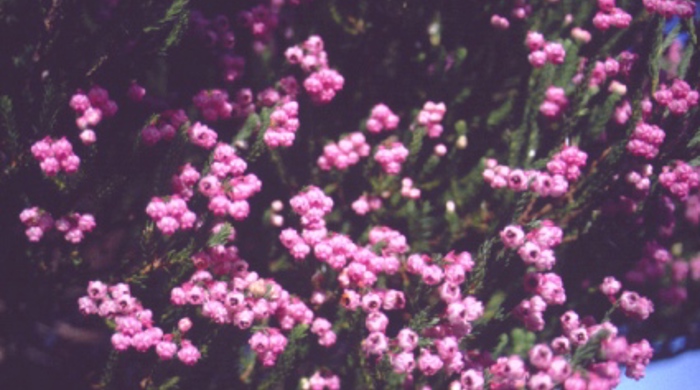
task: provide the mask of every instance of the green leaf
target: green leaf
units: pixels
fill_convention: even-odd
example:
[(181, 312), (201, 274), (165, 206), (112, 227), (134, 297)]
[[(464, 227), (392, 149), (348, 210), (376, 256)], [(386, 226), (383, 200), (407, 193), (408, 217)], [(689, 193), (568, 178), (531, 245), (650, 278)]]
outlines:
[(217, 246), (222, 245), (228, 242), (230, 235), (234, 228), (228, 223), (224, 223), (221, 227), (219, 231), (211, 236), (210, 237), (207, 242), (207, 246), (211, 248)]
[(504, 121), (509, 118), (509, 114), (512, 112), (514, 100), (514, 97), (510, 97), (499, 107), (490, 113), (487, 119), (487, 124), (492, 127), (500, 125)]
[(700, 129), (697, 129), (694, 135), (688, 143), (688, 148), (690, 148), (692, 149), (700, 147)]
[(416, 314), (410, 321), (408, 327), (418, 333), (427, 328), (431, 327), (435, 325), (439, 322), (439, 318), (432, 314), (430, 308), (425, 308)]
[(465, 47), (461, 46), (455, 50), (454, 55), (454, 69), (459, 68), (466, 58), (468, 53), (467, 49)]
[(588, 365), (593, 359), (596, 355), (600, 349), (601, 342), (608, 337), (609, 333), (606, 329), (602, 329), (589, 338), (588, 342), (582, 346), (578, 347), (574, 354), (572, 358), (572, 366), (579, 366), (584, 367)]
[(146, 33), (148, 33), (160, 30), (170, 23), (176, 20), (181, 18), (183, 13), (187, 13), (186, 8), (189, 3), (189, 0), (174, 0), (170, 7), (166, 11), (164, 17), (155, 24), (151, 26), (146, 27), (142, 30)]
[(700, 156), (698, 156), (688, 162), (688, 164), (694, 167), (696, 167), (700, 166)]
[(695, 22), (693, 18), (683, 18), (683, 23), (687, 29), (690, 36), (692, 42), (694, 46), (697, 46), (698, 44), (697, 34), (696, 33)]
[(465, 135), (467, 134), (467, 123), (463, 120), (458, 120), (455, 124), (455, 130), (458, 136)]
[(7, 133), (12, 149), (15, 150), (19, 147), (19, 135), (17, 131), (17, 125), (14, 117), (12, 100), (7, 96), (0, 96), (0, 118), (2, 121), (0, 123)]
[(180, 378), (176, 376), (177, 377), (171, 377), (158, 387), (159, 390), (174, 390), (179, 389), (179, 384)]

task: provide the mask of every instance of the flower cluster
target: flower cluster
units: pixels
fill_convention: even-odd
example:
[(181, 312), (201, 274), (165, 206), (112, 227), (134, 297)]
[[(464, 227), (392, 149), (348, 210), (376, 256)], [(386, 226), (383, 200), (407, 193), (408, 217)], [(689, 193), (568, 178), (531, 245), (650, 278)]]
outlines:
[(232, 49), (235, 44), (235, 37), (233, 33), (230, 29), (230, 23), (228, 17), (220, 14), (210, 19), (205, 17), (200, 11), (193, 11), (190, 15), (190, 21), (191, 31), (199, 38), (204, 41), (207, 46), (212, 47), (217, 47), (221, 49)]
[(404, 177), (401, 182), (402, 186), (401, 191), (401, 195), (406, 198), (413, 199), (418, 199), (421, 197), (421, 193), (420, 189), (413, 186), (413, 180), (408, 177)]
[(700, 225), (700, 194), (693, 194), (688, 197), (685, 203), (685, 219), (689, 222), (694, 226)]
[(700, 175), (688, 164), (677, 159), (672, 165), (662, 167), (662, 171), (659, 177), (659, 183), (673, 195), (680, 200), (685, 200), (691, 191), (697, 188), (700, 184)]
[(513, 7), (511, 11), (511, 14), (513, 18), (521, 20), (527, 18), (532, 12), (532, 7), (527, 0), (515, 0)]
[(550, 174), (555, 175), (562, 175), (570, 182), (577, 181), (581, 174), (580, 168), (586, 166), (587, 154), (575, 146), (566, 146), (559, 152), (555, 154), (546, 166)]
[(626, 282), (640, 286), (640, 287), (649, 282), (660, 279), (664, 273), (664, 267), (671, 262), (672, 258), (671, 253), (665, 248), (661, 246), (656, 242), (652, 241), (645, 246), (643, 252), (642, 257), (636, 262), (635, 266), (624, 275)]
[(181, 167), (180, 166), (179, 174), (173, 176), (171, 182), (171, 186), (175, 194), (176, 194), (188, 202), (194, 194), (194, 188), (200, 178), (200, 172), (189, 163), (187, 163)]
[(279, 102), (281, 97), (279, 92), (276, 88), (269, 87), (259, 92), (256, 97), (257, 103), (258, 104), (263, 107), (273, 107)]
[(31, 148), (34, 158), (40, 162), (40, 167), (47, 176), (54, 176), (61, 170), (69, 174), (77, 172), (80, 166), (80, 159), (73, 151), (72, 145), (65, 137), (55, 140), (48, 136), (34, 143)]
[(531, 65), (536, 68), (541, 68), (547, 63), (558, 65), (563, 64), (566, 56), (565, 48), (559, 42), (551, 42), (545, 41), (544, 37), (541, 33), (534, 31), (529, 31), (527, 35), (525, 43), (530, 51), (528, 58)]
[(627, 151), (634, 156), (639, 156), (648, 159), (653, 159), (658, 154), (660, 145), (662, 144), (666, 135), (663, 129), (655, 125), (643, 122), (639, 122), (636, 126), (626, 146)]
[(650, 13), (656, 13), (666, 18), (671, 18), (675, 16), (682, 18), (692, 18), (695, 14), (695, 4), (693, 1), (685, 0), (643, 0), (643, 4), (646, 10)]
[(49, 213), (35, 206), (22, 211), (19, 216), (20, 221), (27, 227), (25, 234), (30, 242), (38, 242), (43, 237), (44, 233), (51, 229), (53, 227), (54, 223), (53, 219)]
[(289, 48), (285, 51), (285, 56), (288, 62), (293, 65), (300, 65), (303, 70), (308, 73), (318, 70), (328, 68), (328, 63), (327, 54), (324, 49), (323, 41), (321, 37), (316, 35), (312, 35), (300, 46), (296, 45)]
[[(632, 115), (632, 108), (630, 103), (628, 100), (624, 100), (623, 102), (616, 107), (613, 117), (616, 123), (622, 125), (626, 123)], [(653, 108), (653, 104), (650, 99), (646, 98), (641, 101), (642, 117), (643, 120), (647, 120), (651, 115)]]
[(193, 103), (200, 112), (206, 121), (211, 122), (230, 118), (233, 110), (233, 106), (229, 99), (228, 93), (222, 90), (216, 89), (210, 90), (202, 90), (193, 97)]
[(378, 197), (369, 197), (366, 195), (362, 195), (356, 200), (352, 204), (352, 208), (356, 214), (360, 215), (364, 215), (371, 211), (379, 210), (382, 206), (382, 200)]
[(387, 143), (379, 145), (374, 155), (374, 159), (380, 164), (385, 172), (390, 175), (397, 175), (401, 170), (401, 166), (408, 156), (409, 152), (401, 142), (394, 141), (396, 142)]
[[(357, 305), (361, 305), (367, 314), (366, 326), (370, 334), (362, 341), (362, 347), (367, 355), (381, 356), (388, 353), (394, 372), (401, 374), (411, 374), (417, 367), (425, 376), (432, 376), (443, 370), (449, 375), (462, 371), (465, 366), (465, 357), (459, 347), (459, 340), (471, 331), (471, 323), (483, 315), (483, 304), (471, 296), (462, 297), (459, 286), (465, 279), (465, 273), (471, 271), (474, 265), (470, 255), (465, 252), (458, 254), (451, 252), (443, 258), (443, 262), (440, 266), (426, 255), (415, 254), (408, 257), (405, 264), (406, 270), (410, 273), (420, 275), (423, 282), (430, 285), (440, 284), (439, 291), (440, 296), (447, 306), (441, 317), (440, 324), (425, 330), (422, 337), (432, 342), (433, 348), (421, 348), (416, 364), (415, 351), (419, 344), (421, 336), (409, 328), (403, 328), (392, 341), (385, 336), (388, 319), (381, 309), (388, 310), (394, 306), (393, 301), (398, 293), (404, 303), (403, 294), (392, 290), (379, 294), (375, 292), (365, 294)], [(347, 301), (343, 304), (352, 311), (352, 290), (346, 290), (344, 296)]]
[(232, 83), (241, 78), (244, 72), (245, 64), (245, 60), (243, 57), (230, 54), (227, 53), (220, 56), (219, 61), (219, 66), (222, 76), (223, 80), (228, 83)]
[(249, 344), (252, 350), (256, 352), (259, 359), (265, 367), (271, 367), (275, 365), (277, 358), (284, 350), (287, 344), (287, 338), (276, 328), (269, 327), (263, 331), (259, 331), (253, 334), (249, 340)]
[(579, 27), (574, 27), (571, 31), (571, 36), (574, 40), (584, 44), (590, 42), (592, 38), (592, 36), (590, 32), (586, 30)]
[(628, 316), (640, 320), (644, 320), (648, 318), (650, 314), (654, 312), (654, 307), (652, 301), (645, 297), (640, 296), (637, 292), (623, 291), (619, 299), (621, 310)]
[(264, 135), (264, 140), (267, 146), (273, 149), (281, 146), (288, 147), (292, 145), (295, 138), (295, 134), (299, 127), (298, 112), (298, 102), (291, 100), (278, 105), (270, 115), (270, 124)]
[(271, 6), (260, 4), (254, 7), (249, 11), (243, 11), (238, 14), (238, 23), (244, 28), (249, 29), (257, 45), (265, 44), (269, 41), (279, 22), (279, 17), (278, 15), (280, 6), (278, 2), (272, 2)]
[(329, 347), (335, 344), (337, 337), (335, 333), (332, 329), (332, 325), (326, 318), (317, 317), (313, 322), (310, 331), (314, 334), (318, 336), (319, 345), (326, 347)]
[(195, 122), (193, 125), (188, 128), (187, 133), (190, 142), (198, 146), (207, 150), (213, 148), (217, 141), (218, 135), (216, 131), (203, 124), (199, 122)]
[(677, 115), (681, 115), (685, 113), (691, 108), (697, 105), (699, 97), (698, 91), (692, 89), (685, 81), (678, 79), (677, 78), (669, 88), (664, 83), (660, 87), (653, 95), (655, 100), (662, 106), (667, 107), (672, 114)]
[(542, 225), (525, 235), (521, 227), (516, 225), (509, 225), (500, 232), (500, 236), (504, 244), (508, 248), (515, 249), (523, 261), (528, 265), (533, 266), (539, 271), (546, 271), (552, 269), (556, 261), (552, 248), (561, 243), (562, 237), (562, 230), (547, 219), (540, 224)]
[(334, 98), (336, 93), (343, 88), (345, 78), (336, 71), (328, 67), (327, 54), (323, 48), (323, 41), (320, 36), (312, 35), (300, 46), (294, 46), (287, 49), (285, 53), (287, 60), (290, 64), (299, 64), (305, 72), (310, 73), (303, 83), (305, 89), (315, 103), (322, 104), (328, 103)]
[(134, 102), (137, 103), (142, 101), (146, 95), (146, 89), (135, 81), (132, 81), (127, 91), (127, 97)]
[(545, 98), (539, 109), (543, 115), (549, 118), (559, 118), (568, 105), (568, 99), (566, 98), (566, 94), (563, 88), (551, 86), (546, 90)]
[(594, 17), (592, 21), (594, 26), (599, 30), (604, 31), (608, 30), (611, 27), (620, 28), (620, 29), (629, 27), (632, 20), (632, 16), (620, 8), (616, 7), (615, 0), (598, 0), (598, 4), (599, 10)]
[(632, 185), (636, 192), (637, 192), (645, 196), (648, 192), (651, 184), (650, 178), (653, 173), (653, 166), (649, 164), (645, 164), (638, 170), (632, 170), (628, 172), (625, 176), (625, 180), (628, 184)]
[(141, 132), (141, 138), (147, 146), (153, 146), (162, 140), (165, 141), (171, 141), (175, 136), (179, 128), (189, 121), (183, 109), (178, 110), (166, 110), (159, 115), (156, 121), (143, 128)]
[(153, 314), (151, 310), (144, 308), (140, 301), (132, 296), (128, 285), (121, 283), (109, 286), (99, 281), (90, 281), (87, 290), (88, 295), (80, 298), (78, 302), (81, 313), (88, 315), (96, 314), (101, 317), (110, 319), (115, 322), (115, 332), (111, 338), (112, 345), (118, 351), (125, 351), (132, 347), (139, 352), (145, 352), (154, 347), (161, 360), (168, 360), (174, 357), (176, 353), (178, 357), (184, 364), (193, 365), (200, 357), (200, 352), (188, 340), (180, 339), (180, 351), (173, 341), (173, 335), (164, 333), (162, 329), (153, 325)]
[(219, 143), (213, 152), (213, 161), (210, 167), (210, 173), (202, 178), (197, 185), (200, 193), (209, 198), (208, 208), (215, 216), (223, 216), (227, 214), (237, 220), (246, 219), (250, 211), (248, 199), (261, 190), (262, 183), (255, 174), (243, 175), (247, 168), (246, 162), (237, 155), (233, 147), (227, 144)]
[(158, 197), (153, 197), (146, 208), (146, 212), (156, 223), (156, 225), (163, 234), (171, 235), (180, 229), (187, 230), (194, 227), (197, 217), (195, 213), (188, 209), (186, 201), (178, 195), (172, 195), (169, 199), (165, 200)]
[(90, 214), (72, 213), (58, 219), (55, 224), (56, 229), (64, 234), (64, 238), (68, 241), (74, 244), (81, 242), (84, 237), (84, 233), (90, 232), (97, 226), (94, 217)]
[(359, 132), (355, 132), (341, 138), (337, 143), (332, 142), (326, 145), (323, 150), (324, 154), (318, 158), (317, 163), (320, 169), (327, 171), (333, 168), (340, 170), (345, 170), (359, 162), (361, 158), (369, 155), (370, 151), (370, 147), (367, 143), (364, 135)]
[(321, 373), (317, 371), (308, 379), (308, 388), (311, 390), (340, 390), (341, 387), (339, 377), (336, 375), (321, 375)]
[(217, 15), (212, 18), (206, 18), (203, 13), (197, 10), (193, 10), (190, 15), (190, 29), (196, 38), (202, 42), (218, 56), (222, 79), (228, 83), (232, 83), (240, 78), (243, 74), (245, 63), (245, 58), (238, 56), (232, 54), (233, 48), (235, 44), (235, 37), (233, 33), (230, 29), (230, 22), (227, 16), (221, 14)]
[(337, 92), (343, 88), (344, 82), (343, 76), (333, 69), (327, 68), (312, 73), (305, 79), (303, 84), (305, 89), (313, 101), (319, 104), (329, 103), (335, 96)]
[[(616, 59), (608, 57), (605, 61), (595, 61), (594, 67), (589, 84), (590, 87), (595, 87), (601, 85), (605, 82), (607, 78), (617, 76), (620, 70), (620, 64)], [(620, 88), (614, 87), (616, 88), (610, 88), (618, 92)], [(613, 83), (611, 83), (611, 87), (613, 87)]]
[(443, 119), (446, 112), (446, 105), (442, 102), (436, 103), (429, 101), (424, 104), (416, 119), (418, 125), (425, 127), (427, 136), (431, 138), (437, 138), (443, 133), (443, 127), (440, 123)]
[[(311, 325), (314, 319), (314, 313), (302, 302), (297, 298), (292, 296), (273, 280), (259, 278), (257, 273), (248, 271), (248, 263), (238, 257), (238, 251), (236, 247), (217, 246), (210, 249), (208, 253), (202, 251), (191, 258), (198, 269), (187, 282), (171, 290), (171, 302), (176, 305), (191, 305), (200, 306), (202, 315), (217, 324), (231, 324), (242, 330), (251, 328), (256, 322), (267, 323), (273, 319), (278, 322), (281, 330), (273, 327), (268, 327), (253, 334), (248, 343), (257, 354), (264, 366), (274, 366), (277, 357), (284, 351), (288, 341), (281, 331), (288, 331), (298, 324)], [(206, 268), (219, 268), (218, 274), (228, 276), (227, 281), (215, 280)], [(228, 264), (223, 271), (223, 264)]]
[(371, 133), (379, 133), (383, 131), (388, 131), (395, 130), (398, 126), (400, 118), (392, 112), (387, 105), (381, 103), (374, 106), (371, 111), (370, 118), (367, 120), (366, 125), (367, 130)]
[(72, 213), (66, 216), (60, 218), (54, 222), (52, 216), (47, 212), (35, 206), (31, 208), (25, 209), (20, 213), (19, 217), (21, 221), (27, 228), (25, 232), (30, 242), (37, 242), (43, 237), (44, 233), (54, 227), (59, 231), (63, 233), (66, 241), (76, 244), (82, 241), (85, 232), (91, 232), (96, 226), (94, 217), (90, 214), (86, 214)]
[(615, 278), (611, 276), (606, 276), (603, 280), (599, 287), (600, 291), (607, 296), (610, 301), (613, 302), (615, 301), (615, 295), (619, 292), (623, 285)]
[(506, 30), (510, 27), (510, 23), (507, 18), (504, 17), (496, 14), (493, 14), (491, 18), (491, 25), (495, 28), (499, 30)]
[(330, 197), (326, 196), (320, 188), (311, 185), (309, 188), (290, 199), (290, 204), (294, 212), (301, 216), (302, 232), (301, 237), (298, 232), (292, 228), (285, 229), (280, 234), (280, 241), (290, 252), (295, 259), (304, 259), (310, 252), (310, 245), (315, 245), (325, 238), (327, 234), (326, 226), (323, 217), (331, 211), (333, 206), (333, 201)]
[(107, 91), (103, 88), (96, 85), (89, 90), (87, 95), (79, 90), (72, 96), (69, 105), (77, 113), (76, 125), (81, 131), (80, 137), (84, 144), (89, 145), (96, 141), (96, 135), (92, 129), (100, 123), (102, 119), (112, 117), (118, 111), (118, 107), (115, 101), (110, 99)]
[(547, 172), (531, 170), (513, 169), (507, 166), (499, 165), (495, 159), (488, 159), (483, 174), (484, 180), (494, 189), (507, 187), (515, 192), (522, 192), (529, 189), (544, 197), (561, 197), (568, 191), (569, 183), (577, 180), (580, 175), (580, 168), (586, 164), (587, 155), (574, 146), (564, 148), (547, 163)]
[(228, 83), (232, 83), (239, 79), (243, 73), (245, 65), (245, 60), (243, 57), (234, 55), (232, 53), (235, 42), (235, 37), (230, 28), (230, 22), (227, 16), (221, 14), (217, 15), (212, 18), (206, 18), (203, 13), (197, 10), (193, 10), (190, 14), (190, 30), (196, 38), (218, 56), (219, 66), (223, 81)]

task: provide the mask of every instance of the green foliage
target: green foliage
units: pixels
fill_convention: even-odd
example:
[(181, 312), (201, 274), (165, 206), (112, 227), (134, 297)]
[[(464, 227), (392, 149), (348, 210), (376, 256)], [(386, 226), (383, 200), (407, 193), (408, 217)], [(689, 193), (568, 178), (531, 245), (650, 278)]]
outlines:
[(10, 150), (16, 153), (19, 145), (19, 135), (17, 129), (17, 125), (14, 116), (12, 101), (9, 96), (0, 96), (0, 117), (2, 120), (2, 127), (6, 133), (6, 136), (2, 138), (9, 141), (9, 146)]
[(188, 26), (189, 18), (189, 0), (174, 0), (165, 12), (164, 16), (154, 24), (143, 28), (143, 33), (160, 33), (167, 29), (169, 29), (163, 40), (163, 43), (159, 50), (160, 55), (166, 54), (168, 50), (172, 48), (178, 44), (182, 38)]
[(177, 390), (181, 387), (179, 386), (180, 378), (178, 376), (170, 378), (160, 385), (159, 384), (158, 390)]
[(142, 30), (145, 32), (157, 31), (163, 28), (172, 22), (178, 20), (185, 11), (189, 3), (189, 0), (174, 0), (166, 11), (162, 19), (158, 20), (156, 24), (145, 28)]
[(410, 323), (409, 321), (408, 327), (419, 333), (425, 329), (437, 324), (438, 320), (433, 314), (431, 308), (427, 308), (420, 311), (412, 317)]
[(589, 339), (584, 345), (577, 348), (572, 358), (572, 367), (586, 367), (596, 356), (600, 350), (601, 342), (609, 336), (609, 332), (605, 330), (600, 330), (592, 336)]
[(233, 230), (233, 227), (228, 223), (224, 223), (219, 230), (219, 231), (212, 235), (210, 237), (207, 242), (207, 247), (211, 248), (216, 246), (223, 245), (227, 243), (229, 239), (229, 237)]
[(535, 333), (526, 330), (522, 328), (515, 327), (511, 332), (512, 349), (511, 353), (516, 354), (522, 356), (526, 356), (528, 351), (534, 346), (536, 339)]
[(654, 93), (657, 89), (659, 81), (661, 58), (663, 53), (664, 45), (663, 31), (665, 23), (663, 18), (655, 15), (655, 21), (651, 22), (656, 25), (656, 28), (651, 46), (650, 57), (648, 63), (649, 69), (648, 71), (651, 78), (651, 93)]

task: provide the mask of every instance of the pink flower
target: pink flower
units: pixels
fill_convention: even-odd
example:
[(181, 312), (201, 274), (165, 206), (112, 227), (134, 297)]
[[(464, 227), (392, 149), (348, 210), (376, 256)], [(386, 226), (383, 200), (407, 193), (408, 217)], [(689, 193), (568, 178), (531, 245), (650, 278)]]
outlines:
[(501, 240), (503, 241), (504, 245), (508, 248), (514, 249), (524, 244), (524, 239), (525, 235), (521, 227), (513, 225), (509, 225), (503, 229), (500, 233)]
[(175, 343), (168, 341), (163, 340), (156, 344), (156, 352), (161, 360), (168, 360), (172, 359), (177, 351), (177, 347)]
[(553, 355), (551, 349), (545, 344), (537, 344), (530, 349), (529, 353), (529, 360), (531, 364), (541, 370), (546, 370), (550, 365)]
[(554, 388), (554, 384), (552, 378), (544, 372), (538, 372), (530, 377), (528, 384), (528, 388), (542, 390), (549, 390)]
[(550, 42), (545, 44), (543, 51), (546, 55), (549, 62), (556, 65), (563, 64), (565, 57), (566, 53), (563, 47), (560, 43)]
[(611, 276), (609, 276), (604, 278), (603, 283), (599, 286), (602, 293), (610, 297), (618, 293), (621, 288), (621, 284), (618, 280)]
[(114, 348), (118, 351), (124, 351), (128, 349), (131, 344), (131, 338), (121, 333), (114, 333), (111, 338), (111, 341)]
[(443, 363), (439, 356), (432, 354), (426, 349), (422, 349), (420, 356), (418, 360), (418, 367), (424, 375), (429, 376), (435, 375), (443, 366)]
[(177, 356), (180, 361), (187, 365), (194, 365), (200, 359), (201, 355), (198, 349), (194, 346), (187, 340), (182, 340), (180, 349), (177, 353)]
[(646, 320), (654, 310), (653, 303), (647, 298), (641, 296), (635, 292), (624, 291), (620, 298), (620, 307), (625, 314), (631, 317), (640, 320)]
[(388, 347), (388, 342), (386, 337), (383, 333), (379, 332), (373, 332), (368, 335), (362, 342), (362, 348), (365, 353), (369, 355), (383, 355), (387, 351)]
[(491, 25), (495, 28), (499, 30), (505, 30), (509, 28), (509, 21), (505, 18), (499, 15), (493, 15), (491, 18)]
[(192, 143), (205, 149), (212, 149), (215, 145), (217, 141), (218, 136), (216, 132), (205, 125), (204, 125), (199, 122), (197, 122), (189, 128), (187, 132), (189, 138)]
[(410, 374), (415, 368), (415, 362), (413, 353), (404, 351), (391, 356), (391, 359), (390, 359), (394, 372), (398, 374)]
[(546, 42), (543, 35), (541, 33), (534, 31), (528, 31), (525, 42), (530, 51), (540, 50), (544, 46)]
[(418, 345), (419, 337), (412, 329), (405, 328), (398, 332), (397, 338), (398, 344), (400, 348), (404, 351), (413, 351)]
[(483, 389), (484, 382), (483, 373), (474, 369), (469, 369), (461, 373), (460, 379), (460, 383), (464, 386), (465, 390), (479, 390)]
[(369, 332), (380, 332), (384, 333), (389, 322), (388, 318), (382, 312), (376, 311), (378, 312), (372, 312), (368, 314), (365, 323), (366, 327)]

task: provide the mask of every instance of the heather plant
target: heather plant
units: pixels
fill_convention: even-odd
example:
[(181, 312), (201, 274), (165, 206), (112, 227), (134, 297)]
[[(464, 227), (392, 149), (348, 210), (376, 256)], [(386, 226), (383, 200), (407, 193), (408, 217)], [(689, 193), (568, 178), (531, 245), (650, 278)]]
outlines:
[(289, 388), (612, 389), (626, 376), (640, 381), (650, 361), (700, 346), (700, 246), (697, 239), (700, 210), (698, 85), (700, 77), (694, 2), (613, 0), (395, 1), (251, 0), (247, 1), (7, 0), (0, 2), (0, 41), (5, 51), (0, 74), (0, 214), (7, 242), (2, 264), (0, 357), (0, 382), (28, 388), (67, 387), (112, 389)]

